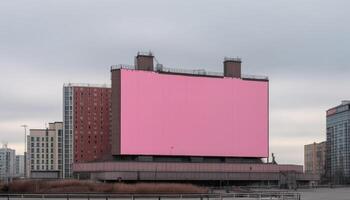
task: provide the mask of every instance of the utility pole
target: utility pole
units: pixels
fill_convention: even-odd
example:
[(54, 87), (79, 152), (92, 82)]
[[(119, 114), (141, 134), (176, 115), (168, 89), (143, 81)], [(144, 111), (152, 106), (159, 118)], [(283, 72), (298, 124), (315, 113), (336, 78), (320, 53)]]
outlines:
[(26, 179), (27, 169), (27, 155), (26, 150), (27, 152), (27, 146), (26, 148), (27, 144), (25, 143), (27, 143), (26, 139), (27, 133), (27, 129), (28, 125), (25, 124), (20, 126), (24, 128), (24, 176)]

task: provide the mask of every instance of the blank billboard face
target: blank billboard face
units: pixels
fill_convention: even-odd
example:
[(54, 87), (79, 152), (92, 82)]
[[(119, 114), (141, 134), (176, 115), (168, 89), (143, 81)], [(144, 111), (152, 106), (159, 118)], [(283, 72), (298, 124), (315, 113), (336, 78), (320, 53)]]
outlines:
[(199, 77), (179, 75), (161, 74), (154, 72), (131, 70), (121, 70), (121, 104), (120, 155), (156, 155), (189, 156), (260, 157), (268, 157), (268, 81), (253, 81), (230, 78)]

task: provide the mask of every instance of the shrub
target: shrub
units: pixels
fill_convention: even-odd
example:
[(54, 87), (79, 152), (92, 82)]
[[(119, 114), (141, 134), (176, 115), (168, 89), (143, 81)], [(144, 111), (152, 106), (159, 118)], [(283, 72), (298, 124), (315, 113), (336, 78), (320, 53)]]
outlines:
[(34, 180), (21, 180), (17, 181), (14, 181), (8, 184), (0, 184), (1, 192), (20, 193), (90, 193), (88, 192), (95, 193), (207, 193), (209, 189), (189, 184), (167, 183), (140, 183), (132, 184), (120, 183), (116, 183), (112, 184), (95, 182), (90, 181), (70, 180), (56, 180), (52, 181)]

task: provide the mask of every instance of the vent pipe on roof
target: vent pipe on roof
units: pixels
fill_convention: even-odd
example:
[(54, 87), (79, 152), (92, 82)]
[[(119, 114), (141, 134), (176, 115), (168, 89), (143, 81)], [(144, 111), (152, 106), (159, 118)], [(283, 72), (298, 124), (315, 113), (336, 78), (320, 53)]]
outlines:
[(226, 77), (241, 78), (241, 62), (242, 62), (240, 58), (229, 58), (225, 57), (224, 60), (223, 65), (224, 63), (224, 76)]
[(138, 52), (136, 57), (135, 58), (135, 66), (137, 70), (153, 71), (153, 61), (154, 57), (152, 53), (153, 52)]

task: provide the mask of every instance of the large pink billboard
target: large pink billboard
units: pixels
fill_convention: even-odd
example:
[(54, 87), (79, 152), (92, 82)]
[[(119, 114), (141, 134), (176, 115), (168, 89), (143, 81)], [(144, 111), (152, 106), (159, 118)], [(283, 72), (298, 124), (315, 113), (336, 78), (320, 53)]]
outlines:
[(200, 77), (169, 74), (137, 70), (129, 70), (121, 69), (121, 104), (120, 155), (154, 155), (199, 156), (260, 157), (268, 157), (268, 81), (257, 81), (228, 78)]

